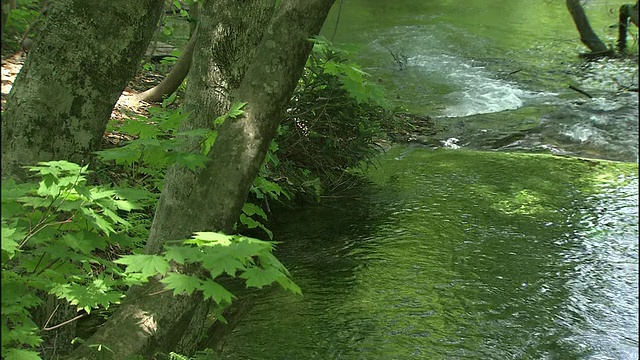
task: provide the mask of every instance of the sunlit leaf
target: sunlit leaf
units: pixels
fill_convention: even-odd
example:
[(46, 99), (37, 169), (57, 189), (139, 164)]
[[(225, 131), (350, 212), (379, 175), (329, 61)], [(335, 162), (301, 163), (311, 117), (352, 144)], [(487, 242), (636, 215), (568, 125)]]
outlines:
[(222, 245), (229, 245), (233, 236), (228, 235), (223, 233), (215, 232), (197, 232), (193, 235), (193, 239), (186, 240), (184, 244), (198, 244), (211, 246), (219, 244)]
[(246, 279), (246, 287), (252, 287), (261, 288), (264, 286), (271, 284), (280, 278), (284, 277), (286, 276), (274, 268), (264, 269), (256, 267), (252, 267), (243, 272), (239, 277)]
[(248, 104), (245, 102), (236, 102), (231, 105), (231, 106), (227, 114), (230, 118), (235, 118), (245, 113), (242, 109)]
[(136, 255), (124, 255), (120, 258), (114, 261), (115, 263), (127, 265), (126, 270), (127, 273), (139, 273), (146, 278), (147, 277), (159, 274), (165, 274), (170, 268), (170, 264), (162, 256), (154, 255), (138, 254)]
[(203, 295), (205, 300), (210, 298), (214, 300), (217, 304), (226, 303), (231, 303), (235, 296), (227, 290), (222, 286), (215, 282), (211, 280), (206, 280), (202, 282), (200, 289), (203, 291)]
[(177, 273), (169, 273), (166, 277), (161, 280), (162, 283), (166, 284), (168, 289), (172, 289), (174, 295), (185, 293), (188, 295), (190, 295), (201, 286), (201, 282), (196, 276)]

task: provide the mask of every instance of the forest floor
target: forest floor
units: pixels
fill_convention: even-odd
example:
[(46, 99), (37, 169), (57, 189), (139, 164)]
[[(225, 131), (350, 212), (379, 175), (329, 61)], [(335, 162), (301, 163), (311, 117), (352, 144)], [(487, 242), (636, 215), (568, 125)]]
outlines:
[[(150, 115), (148, 109), (155, 105), (150, 103), (142, 101), (132, 101), (132, 96), (148, 89), (154, 86), (162, 81), (163, 75), (157, 72), (149, 71), (140, 71), (126, 87), (115, 106), (111, 115), (111, 120), (121, 122), (127, 119), (131, 119), (137, 116), (143, 116), (145, 117)], [(0, 109), (3, 110), (8, 96), (18, 74), (23, 67), (26, 55), (20, 52), (8, 57), (3, 57), (1, 64), (1, 100)], [(103, 140), (107, 145), (116, 146), (123, 140), (130, 140), (125, 136), (117, 132), (107, 132)]]
[[(145, 102), (135, 102), (131, 101), (130, 97), (152, 87), (161, 82), (164, 75), (149, 71), (144, 71), (139, 74), (128, 84), (114, 108), (111, 119), (125, 119), (137, 115), (148, 115), (148, 109), (152, 104)], [(3, 58), (1, 66), (2, 75), (1, 86), (1, 105), (3, 109), (12, 86), (25, 61), (25, 55), (20, 52), (12, 56)]]

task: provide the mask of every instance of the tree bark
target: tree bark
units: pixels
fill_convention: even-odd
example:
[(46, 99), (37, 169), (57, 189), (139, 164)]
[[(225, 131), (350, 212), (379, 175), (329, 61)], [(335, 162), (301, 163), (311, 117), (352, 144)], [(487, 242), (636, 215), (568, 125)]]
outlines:
[[(186, 131), (201, 128), (212, 129), (215, 118), (227, 112), (232, 102), (231, 93), (237, 89), (249, 66), (256, 57), (258, 46), (273, 14), (274, 5), (272, 0), (245, 1), (229, 0), (207, 1), (201, 4), (200, 22), (188, 84), (185, 102), (185, 110), (191, 114), (182, 125), (180, 131)], [(204, 169), (196, 173), (179, 166), (173, 166), (168, 170), (146, 248), (148, 253), (159, 253), (165, 241), (187, 238), (195, 231), (208, 231), (213, 230), (230, 232), (235, 222), (225, 227), (217, 227), (210, 221), (217, 216), (210, 211), (212, 204), (222, 200), (218, 198), (194, 198), (190, 196), (197, 184), (197, 174), (207, 171)], [(196, 152), (200, 152), (200, 139), (193, 139), (184, 150)], [(180, 218), (174, 214), (181, 214)]]
[(580, 34), (581, 42), (589, 48), (594, 53), (605, 53), (609, 50), (603, 42), (598, 37), (590, 26), (588, 19), (579, 1), (580, 0), (566, 0), (566, 5)]
[(113, 107), (130, 79), (135, 73), (155, 29), (164, 5), (164, 0), (147, 0), (137, 1), (119, 0), (109, 1), (61, 0), (54, 3), (39, 39), (29, 53), (8, 97), (2, 121), (2, 178), (23, 178), (24, 172), (21, 166), (43, 161), (62, 159), (82, 163), (89, 163), (93, 152), (98, 149)]
[[(193, 106), (187, 127), (211, 126), (216, 114), (222, 114), (230, 103), (229, 94), (236, 101), (248, 101), (244, 116), (225, 122), (219, 130), (218, 137), (209, 155), (210, 161), (206, 168), (192, 175), (185, 168), (173, 167), (166, 179), (147, 245), (147, 253), (160, 252), (165, 241), (186, 238), (194, 232), (204, 230), (230, 232), (238, 218), (252, 182), (262, 163), (286, 105), (301, 74), (312, 46), (307, 38), (318, 33), (334, 0), (283, 0), (255, 51), (256, 57), (247, 68), (244, 76), (229, 69), (239, 69), (223, 62), (231, 59), (240, 60), (213, 49), (226, 49), (233, 51), (236, 45), (233, 32), (221, 38), (231, 42), (207, 45), (205, 18), (207, 2), (202, 4), (201, 22), (187, 94), (190, 102), (204, 101), (202, 106)], [(201, 295), (173, 297), (169, 292), (158, 292), (161, 287), (156, 280), (143, 287), (132, 289), (127, 298), (108, 322), (82, 346), (72, 354), (74, 359), (92, 358), (96, 353), (86, 345), (102, 343), (112, 350), (105, 354), (107, 358), (124, 359), (136, 354), (150, 356), (158, 349), (168, 351), (181, 338), (186, 324), (201, 301)], [(242, 14), (220, 13), (231, 18), (242, 15), (249, 17), (250, 12)], [(216, 64), (201, 62), (212, 58), (216, 60)], [(230, 10), (236, 2), (229, 0)], [(248, 24), (256, 20), (247, 18)], [(224, 33), (225, 28), (215, 26)], [(207, 75), (203, 79), (196, 74)]]

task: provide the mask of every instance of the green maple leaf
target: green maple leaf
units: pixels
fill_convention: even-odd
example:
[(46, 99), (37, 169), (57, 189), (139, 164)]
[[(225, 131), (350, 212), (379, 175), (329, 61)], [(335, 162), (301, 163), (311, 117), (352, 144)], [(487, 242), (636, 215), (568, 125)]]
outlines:
[(269, 285), (278, 280), (279, 278), (286, 277), (285, 275), (277, 270), (272, 268), (268, 269), (264, 269), (256, 267), (248, 269), (241, 274), (240, 277), (246, 279), (246, 287), (252, 287), (261, 288), (266, 285)]
[(185, 264), (187, 261), (192, 262), (196, 262), (200, 261), (202, 256), (202, 252), (199, 248), (184, 246), (165, 246), (166, 251), (164, 256), (167, 260), (174, 261), (179, 264)]
[(17, 222), (11, 227), (7, 226), (4, 221), (2, 224), (2, 237), (1, 244), (2, 250), (8, 252), (10, 259), (18, 249), (19, 243), (15, 240), (19, 240), (23, 238), (25, 234), (17, 229)]
[(237, 102), (232, 104), (229, 111), (228, 110), (227, 115), (231, 118), (235, 118), (245, 113), (244, 112), (243, 110), (242, 110), (247, 103), (248, 102)]
[(232, 236), (223, 233), (213, 232), (196, 232), (192, 239), (187, 240), (183, 243), (188, 244), (193, 244), (199, 246), (208, 246), (221, 245), (228, 246), (231, 242)]
[(124, 295), (118, 291), (112, 291), (103, 279), (95, 279), (91, 284), (61, 284), (52, 288), (50, 292), (61, 298), (67, 299), (71, 305), (76, 305), (80, 308), (84, 309), (87, 313), (91, 313), (91, 309), (96, 308), (100, 305), (106, 309), (113, 303), (118, 303)]
[[(85, 232), (78, 232), (74, 233), (67, 233), (62, 237), (62, 241), (68, 246), (74, 250), (80, 251), (81, 253), (86, 255), (89, 254), (98, 247), (101, 246), (102, 248), (106, 245), (106, 241), (101, 238), (97, 236), (93, 239), (85, 239)], [(96, 239), (102, 240), (101, 243), (91, 241)]]
[(204, 280), (200, 288), (203, 292), (205, 300), (210, 298), (214, 300), (218, 305), (222, 302), (231, 303), (233, 298), (236, 297), (222, 286), (215, 282), (211, 280)]
[(173, 289), (174, 296), (183, 293), (190, 295), (196, 290), (200, 288), (201, 282), (202, 281), (195, 276), (176, 273), (171, 273), (166, 277), (161, 280), (162, 283), (166, 284), (168, 289)]
[(41, 358), (37, 352), (28, 350), (18, 349), (12, 348), (14, 349), (9, 349), (3, 350), (3, 358), (6, 360), (41, 360)]
[(292, 281), (292, 280), (285, 276), (283, 276), (275, 280), (283, 287), (283, 288), (289, 290), (295, 294), (300, 295), (302, 295), (302, 292), (299, 286)]
[(202, 266), (209, 271), (212, 278), (214, 278), (225, 272), (231, 276), (235, 276), (235, 274), (238, 269), (243, 270), (245, 267), (243, 262), (234, 254), (229, 252), (229, 249), (220, 246), (209, 248), (205, 248), (205, 251), (201, 258)]
[(152, 276), (165, 273), (170, 269), (170, 265), (163, 257), (156, 255), (151, 255), (140, 254), (136, 255), (125, 255), (114, 261), (115, 263), (127, 265), (125, 272), (130, 273), (139, 273), (146, 278)]
[(230, 250), (235, 257), (243, 259), (252, 257), (260, 255), (271, 250), (273, 247), (272, 243), (252, 238), (242, 237), (240, 240), (230, 246)]
[(267, 220), (267, 216), (263, 209), (256, 205), (252, 203), (245, 203), (242, 210), (247, 216), (257, 215), (266, 220)]

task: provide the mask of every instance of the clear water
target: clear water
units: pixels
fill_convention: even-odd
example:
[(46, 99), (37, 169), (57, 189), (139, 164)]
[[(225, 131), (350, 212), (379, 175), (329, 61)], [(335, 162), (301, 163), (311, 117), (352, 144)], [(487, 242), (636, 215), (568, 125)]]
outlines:
[[(431, 146), (399, 145), (380, 158), (380, 165), (365, 172), (368, 181), (342, 196), (299, 211), (279, 214), (273, 227), (275, 238), (281, 242), (277, 253), (303, 290), (304, 296), (294, 296), (276, 288), (267, 288), (244, 320), (226, 340), (224, 359), (638, 359), (638, 93), (625, 91), (624, 86), (637, 87), (637, 61), (625, 59), (585, 62), (576, 56), (584, 50), (563, 1), (523, 0), (408, 1), (344, 0), (334, 43), (358, 53), (357, 60), (389, 89), (392, 98), (411, 111), (434, 116), (443, 131), (436, 138), (423, 141)], [(614, 12), (623, 1), (591, 0), (585, 6), (593, 27), (605, 41), (615, 41)], [(602, 162), (515, 152), (567, 154), (624, 161)], [(387, 49), (407, 55), (407, 67), (400, 71)], [(491, 141), (519, 132), (524, 135), (495, 149)], [(332, 38), (339, 0), (322, 33)], [(570, 83), (594, 95), (591, 100), (567, 88)]]

